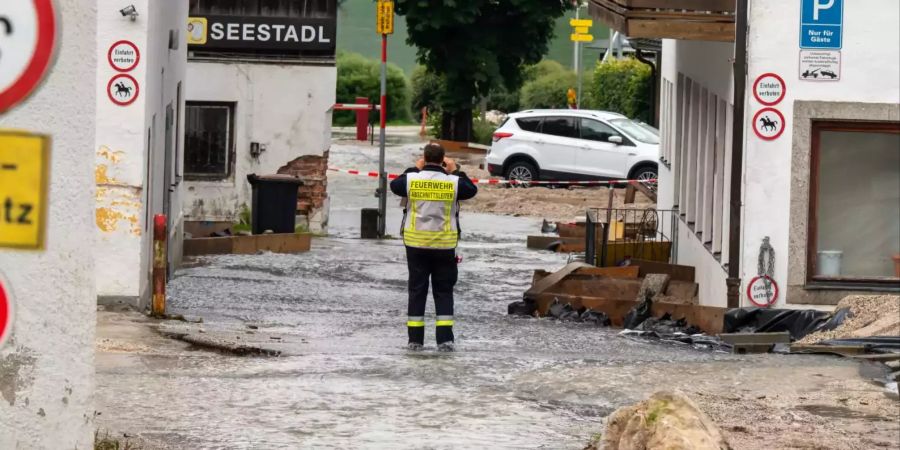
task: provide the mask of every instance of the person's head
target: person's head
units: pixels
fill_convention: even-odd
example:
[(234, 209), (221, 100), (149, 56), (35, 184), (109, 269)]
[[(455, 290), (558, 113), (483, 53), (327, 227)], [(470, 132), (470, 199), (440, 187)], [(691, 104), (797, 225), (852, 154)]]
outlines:
[(442, 165), (445, 157), (445, 151), (440, 145), (436, 144), (429, 144), (424, 147), (424, 159), (426, 164)]

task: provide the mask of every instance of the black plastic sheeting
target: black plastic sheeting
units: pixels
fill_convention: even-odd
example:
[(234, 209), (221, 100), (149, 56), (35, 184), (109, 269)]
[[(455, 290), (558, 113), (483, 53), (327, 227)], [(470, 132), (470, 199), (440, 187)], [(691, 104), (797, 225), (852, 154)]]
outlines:
[[(556, 302), (551, 305), (548, 315), (551, 318), (566, 321), (590, 323), (600, 326), (611, 327), (611, 319), (605, 313), (588, 309), (575, 310), (570, 304)], [(527, 300), (514, 302), (508, 305), (508, 314), (513, 316), (528, 317), (534, 316), (537, 309), (537, 305), (534, 301), (526, 299)]]
[(814, 310), (790, 310), (750, 307), (731, 309), (725, 313), (723, 333), (788, 332), (793, 340), (798, 340), (814, 332), (826, 330), (833, 330), (851, 316), (850, 309), (841, 309), (833, 314), (826, 312)]

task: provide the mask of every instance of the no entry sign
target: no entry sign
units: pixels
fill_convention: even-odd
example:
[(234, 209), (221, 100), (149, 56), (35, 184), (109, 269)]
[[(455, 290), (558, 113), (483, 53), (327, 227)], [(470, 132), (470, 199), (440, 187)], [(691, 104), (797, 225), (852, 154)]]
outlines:
[(115, 43), (111, 46), (108, 52), (108, 61), (111, 67), (120, 72), (128, 72), (134, 69), (140, 61), (140, 52), (137, 46), (132, 42), (126, 40), (122, 40)]
[(2, 348), (10, 335), (11, 335), (13, 318), (13, 303), (10, 292), (4, 281), (2, 274), (0, 274), (0, 348)]
[(756, 78), (753, 88), (753, 93), (756, 100), (760, 103), (766, 106), (772, 106), (778, 104), (784, 98), (786, 91), (785, 81), (778, 75), (774, 73), (765, 73)]
[(747, 294), (748, 298), (753, 305), (760, 307), (768, 307), (774, 305), (777, 301), (779, 294), (779, 288), (776, 282), (768, 275), (754, 277), (747, 286)]
[(52, 0), (19, 0), (0, 2), (0, 113), (3, 113), (26, 99), (37, 87), (47, 74), (51, 65), (58, 36), (56, 14)]

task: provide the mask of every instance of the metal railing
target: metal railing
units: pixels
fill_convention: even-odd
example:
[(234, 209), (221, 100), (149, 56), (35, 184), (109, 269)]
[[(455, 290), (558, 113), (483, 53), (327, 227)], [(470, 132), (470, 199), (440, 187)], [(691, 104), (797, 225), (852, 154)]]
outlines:
[(650, 260), (662, 262), (672, 262), (677, 250), (677, 234), (678, 228), (677, 211), (671, 210), (607, 208), (587, 209), (586, 218), (585, 243), (585, 263), (601, 267), (618, 265), (631, 258)]

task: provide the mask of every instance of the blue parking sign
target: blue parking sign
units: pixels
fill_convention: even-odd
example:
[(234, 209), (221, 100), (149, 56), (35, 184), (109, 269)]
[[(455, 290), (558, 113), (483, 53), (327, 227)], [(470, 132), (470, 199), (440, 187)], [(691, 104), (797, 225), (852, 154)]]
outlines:
[(802, 0), (800, 27), (800, 47), (814, 49), (840, 49), (842, 45), (843, 7), (844, 0)]

